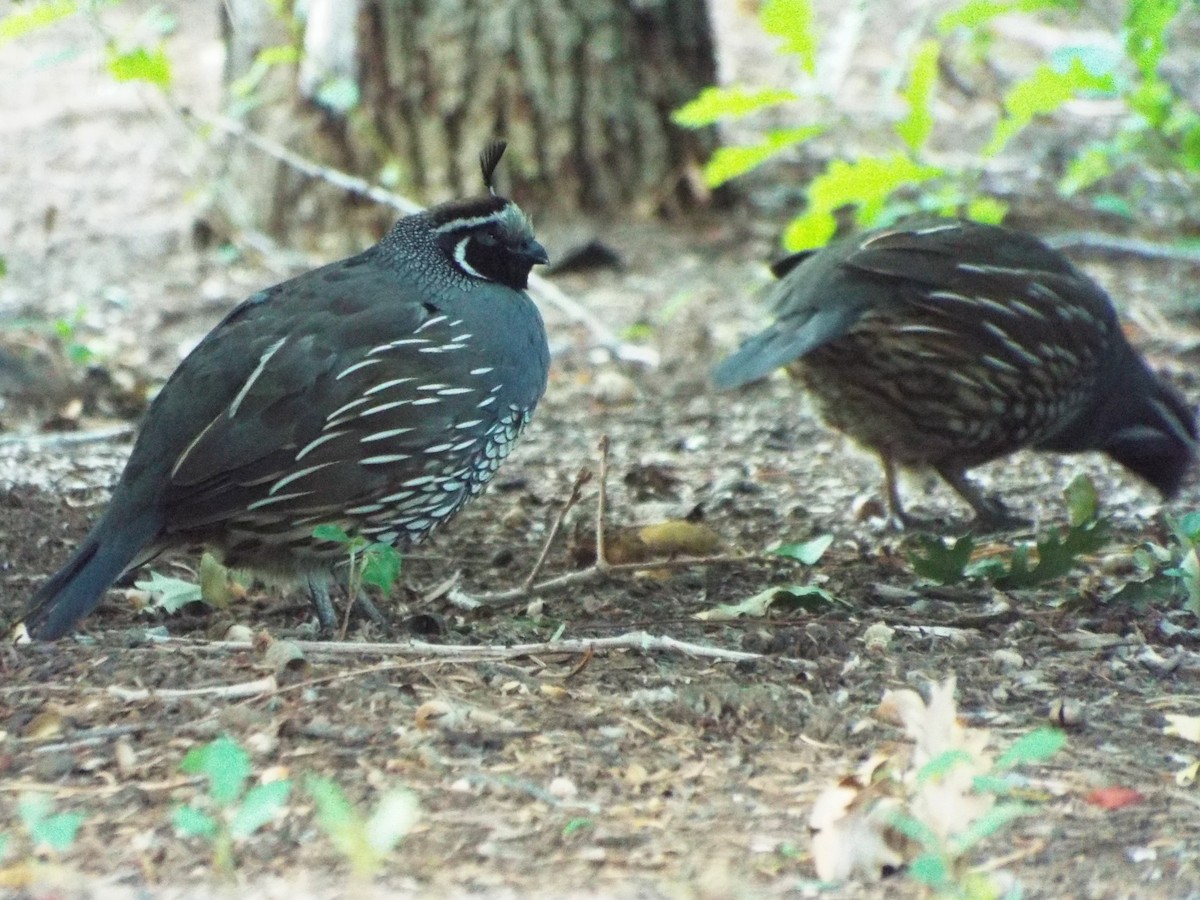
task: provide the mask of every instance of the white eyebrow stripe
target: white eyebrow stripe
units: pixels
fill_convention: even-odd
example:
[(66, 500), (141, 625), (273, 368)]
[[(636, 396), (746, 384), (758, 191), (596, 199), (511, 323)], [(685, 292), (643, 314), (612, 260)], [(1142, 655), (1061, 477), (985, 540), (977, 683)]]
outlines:
[(453, 219), (435, 228), (434, 232), (440, 234), (460, 230), (477, 228), (486, 224), (500, 222), (502, 217), (503, 209), (480, 216), (460, 219)]

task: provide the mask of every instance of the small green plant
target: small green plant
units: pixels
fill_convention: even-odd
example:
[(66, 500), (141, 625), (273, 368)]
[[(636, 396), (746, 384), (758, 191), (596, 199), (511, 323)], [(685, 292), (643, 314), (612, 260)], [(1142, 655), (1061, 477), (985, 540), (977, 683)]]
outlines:
[(941, 897), (996, 898), (999, 894), (989, 874), (969, 868), (971, 852), (983, 841), (1013, 821), (1035, 811), (1029, 803), (1011, 799), (1014, 789), (1009, 773), (1018, 766), (1043, 762), (1061, 749), (1067, 741), (1062, 731), (1042, 727), (1019, 738), (986, 770), (979, 772), (979, 762), (963, 749), (948, 750), (931, 759), (916, 773), (916, 797), (925, 793), (940, 800), (947, 799), (938, 789), (964, 767), (971, 773), (970, 789), (975, 796), (984, 800), (985, 811), (972, 819), (964, 829), (948, 834), (909, 811), (897, 811), (890, 821), (894, 827), (922, 849), (907, 867), (908, 876)]
[(1200, 172), (1200, 114), (1159, 71), (1168, 47), (1168, 32), (1185, 5), (1183, 0), (1129, 0), (1124, 25), (1124, 56), (1096, 56), (1096, 66), (1110, 69), (1117, 83), (1117, 91), (1130, 111), (1113, 137), (1088, 144), (1073, 160), (1059, 186), (1060, 192), (1068, 196), (1091, 187), (1121, 170), (1149, 165), (1191, 173)]
[(316, 805), (316, 816), (318, 824), (346, 859), (355, 877), (365, 880), (373, 876), (379, 869), (387, 855), (412, 829), (419, 817), (419, 805), (415, 794), (406, 790), (393, 790), (384, 794), (373, 813), (365, 817), (352, 805), (335, 781), (310, 774), (305, 781), (305, 789)]
[[(900, 95), (908, 111), (892, 126), (893, 149), (831, 161), (806, 187), (807, 209), (788, 226), (782, 243), (791, 251), (823, 245), (836, 231), (835, 210), (852, 206), (858, 227), (882, 224), (914, 211), (960, 212), (982, 221), (1000, 222), (1007, 207), (994, 198), (981, 195), (978, 188), (985, 165), (1037, 119), (1054, 113), (1073, 97), (1098, 96), (1123, 99), (1132, 114), (1116, 138), (1086, 146), (1068, 168), (1059, 190), (1066, 195), (1085, 189), (1122, 167), (1152, 157), (1188, 171), (1200, 171), (1200, 116), (1159, 72), (1166, 51), (1168, 30), (1184, 4), (1181, 0), (1127, 0), (1123, 52), (1112, 54), (1090, 46), (1063, 48), (1006, 90), (1001, 113), (987, 139), (971, 154), (979, 162), (957, 167), (938, 162), (928, 147), (939, 132), (933, 109), (943, 67), (958, 48), (980, 61), (994, 51), (990, 21), (1001, 15), (1018, 14), (1033, 17), (1052, 10), (1077, 11), (1078, 0), (967, 0), (938, 18), (933, 36), (919, 43), (905, 63)], [(801, 93), (776, 88), (736, 85), (726, 88), (709, 87), (674, 113), (677, 124), (697, 128), (742, 118), (784, 104), (803, 109), (806, 123), (768, 130), (756, 145), (719, 148), (705, 168), (706, 182), (714, 187), (753, 169), (784, 152), (833, 129), (838, 111), (819, 107), (816, 90)], [(759, 21), (767, 33), (780, 39), (780, 52), (793, 58), (808, 79), (815, 75), (821, 39), (810, 0), (766, 0)]]
[(1133, 559), (1136, 570), (1146, 578), (1126, 583), (1110, 600), (1125, 603), (1139, 604), (1154, 600), (1180, 602), (1183, 608), (1200, 617), (1200, 511), (1194, 511), (1179, 517), (1166, 516), (1170, 537), (1166, 546), (1153, 542), (1147, 542), (1133, 551)]
[(987, 579), (1003, 590), (1032, 588), (1065, 576), (1078, 564), (1081, 557), (1099, 550), (1108, 541), (1110, 530), (1108, 521), (1100, 516), (1095, 486), (1087, 476), (1079, 475), (1064, 490), (1070, 523), (1068, 528), (1056, 530), (1033, 544), (1024, 541), (1014, 546), (1007, 559), (999, 557), (974, 558), (975, 540), (967, 534), (951, 542), (938, 538), (924, 537), (919, 540), (921, 551), (908, 554), (910, 562), (918, 575), (940, 584), (952, 584), (975, 579)]
[(165, 90), (170, 87), (172, 80), (172, 67), (162, 41), (175, 30), (174, 17), (158, 6), (153, 6), (143, 14), (135, 31), (143, 34), (153, 34), (155, 39), (152, 45), (133, 41), (106, 31), (99, 13), (106, 7), (116, 5), (122, 0), (35, 0), (23, 4), (0, 19), (0, 46), (75, 16), (86, 16), (99, 32), (104, 41), (106, 70), (115, 81), (142, 81)]
[(316, 527), (313, 532), (314, 539), (344, 545), (348, 555), (347, 591), (350, 597), (356, 597), (364, 584), (375, 586), (386, 595), (398, 580), (402, 567), (402, 556), (392, 545), (379, 542), (370, 542), (358, 535), (351, 537), (341, 525), (325, 524)]
[(206, 745), (191, 749), (179, 766), (184, 773), (203, 776), (208, 782), (208, 796), (198, 804), (180, 805), (173, 815), (173, 825), (184, 835), (208, 841), (213, 847), (213, 869), (224, 875), (232, 874), (235, 866), (234, 848), (237, 842), (247, 839), (278, 815), (287, 801), (291, 786), (290, 780), (278, 780), (257, 784), (246, 791), (246, 783), (251, 774), (249, 754), (229, 736), (222, 736)]
[[(85, 815), (78, 812), (55, 813), (52, 799), (48, 795), (32, 792), (20, 794), (18, 801), (18, 815), (25, 832), (35, 851), (46, 849), (60, 854), (68, 851), (75, 842), (79, 828), (85, 819)], [(0, 858), (2, 858), (8, 841), (6, 837), (0, 835)]]

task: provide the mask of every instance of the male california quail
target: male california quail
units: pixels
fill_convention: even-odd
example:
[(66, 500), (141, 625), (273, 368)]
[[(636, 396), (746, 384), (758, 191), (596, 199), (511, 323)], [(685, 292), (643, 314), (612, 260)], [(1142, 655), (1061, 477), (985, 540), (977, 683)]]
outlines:
[(1099, 286), (1034, 236), (996, 226), (946, 219), (923, 218), (787, 257), (772, 268), (779, 279), (770, 297), (777, 320), (714, 369), (717, 387), (740, 387), (784, 365), (812, 392), (824, 421), (880, 454), (891, 514), (902, 523), (911, 524), (899, 501), (894, 467), (931, 467), (974, 508), (982, 524), (1002, 524), (1007, 517), (1001, 502), (984, 496), (964, 475), (968, 469), (1023, 448), (1061, 452), (1101, 450), (1170, 497), (1177, 492), (1196, 454), (1195, 414), (1172, 389), (1154, 375), (1124, 337), (1110, 299)]
[(523, 431), (547, 385), (549, 353), (541, 315), (524, 290), (532, 266), (549, 260), (521, 209), (492, 189), (492, 174), (506, 145), (495, 141), (480, 156), (487, 194), (441, 205), (400, 220), (378, 244), (356, 256), (330, 264), (257, 293), (233, 309), (179, 365), (150, 407), (106, 512), (67, 563), (30, 599), (23, 622), (31, 638), (57, 639), (93, 609), (115, 578), (171, 546), (210, 545), (230, 564), (305, 581), (324, 628), (335, 622), (326, 587), (335, 566), (346, 558), (345, 546), (313, 538), (315, 526), (335, 523), (352, 535), (405, 548), (424, 538), (484, 488)]

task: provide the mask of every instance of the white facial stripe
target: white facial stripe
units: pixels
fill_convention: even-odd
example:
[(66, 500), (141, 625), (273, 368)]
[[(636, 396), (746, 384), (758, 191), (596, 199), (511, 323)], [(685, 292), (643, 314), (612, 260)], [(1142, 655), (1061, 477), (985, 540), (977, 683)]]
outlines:
[(466, 261), (466, 250), (468, 243), (472, 240), (471, 236), (466, 236), (455, 245), (454, 257), (455, 261), (461, 270), (470, 276), (478, 278), (482, 280), (492, 280), (476, 270)]

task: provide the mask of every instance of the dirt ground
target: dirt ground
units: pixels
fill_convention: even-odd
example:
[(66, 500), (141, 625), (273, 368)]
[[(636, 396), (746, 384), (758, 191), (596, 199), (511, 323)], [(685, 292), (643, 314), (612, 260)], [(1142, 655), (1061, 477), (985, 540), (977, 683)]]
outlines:
[[(902, 873), (883, 882), (819, 886), (809, 853), (809, 812), (818, 793), (902, 736), (874, 714), (884, 691), (957, 677), (960, 715), (1001, 748), (1040, 725), (1064, 702), (1072, 711), (1067, 750), (1023, 773), (1036, 809), (982, 845), (973, 860), (1011, 874), (1029, 897), (1200, 897), (1200, 797), (1175, 778), (1196, 756), (1194, 745), (1163, 733), (1164, 713), (1195, 714), (1200, 703), (1200, 628), (1177, 604), (1134, 606), (1107, 601), (1132, 574), (1131, 552), (1145, 541), (1167, 542), (1162, 516), (1200, 509), (1196, 479), (1169, 507), (1103, 459), (1021, 455), (977, 470), (978, 480), (1035, 523), (1029, 532), (994, 539), (1008, 545), (1066, 521), (1060, 489), (1079, 471), (1094, 478), (1114, 527), (1111, 543), (1069, 577), (1037, 590), (1006, 593), (981, 585), (942, 590), (918, 579), (906, 558), (916, 538), (887, 530), (878, 516), (878, 466), (814, 420), (793, 388), (780, 379), (730, 397), (707, 390), (706, 367), (758, 320), (753, 296), (788, 210), (755, 196), (736, 211), (671, 226), (539, 222), (552, 255), (596, 229), (625, 257), (625, 269), (555, 279), (619, 332), (640, 324), (664, 360), (655, 370), (617, 365), (590, 350), (587, 334), (552, 307), (545, 310), (556, 358), (550, 389), (527, 436), (485, 497), (406, 561), (402, 586), (387, 603), (393, 634), (353, 623), (346, 644), (413, 640), (483, 648), (471, 660), (396, 649), (308, 650), (304, 667), (276, 672), (277, 687), (247, 696), (141, 697), (112, 690), (226, 688), (274, 674), (257, 651), (217, 643), (233, 622), (285, 639), (312, 636), (301, 595), (259, 588), (228, 611), (139, 612), (120, 588), (73, 638), (51, 646), (0, 647), (0, 834), (11, 835), (0, 891), (40, 897), (210, 896), (216, 884), (205, 845), (174, 832), (171, 813), (203, 791), (178, 765), (188, 750), (226, 732), (250, 750), (254, 770), (332, 776), (364, 810), (394, 786), (417, 794), (421, 818), (371, 886), (348, 883), (344, 861), (315, 825), (311, 800), (297, 790), (286, 815), (240, 846), (232, 891), (242, 896), (894, 897), (921, 893)], [(15, 620), (26, 597), (88, 529), (128, 451), (128, 431), (146, 392), (234, 302), (289, 273), (290, 261), (250, 252), (231, 258), (192, 242), (207, 149), (149, 93), (96, 76), (97, 54), (86, 28), (73, 26), (2, 47), (6, 113), (0, 119), (0, 248), (9, 272), (0, 282), (0, 425), (0, 626)], [(581, 467), (596, 471), (599, 436), (611, 438), (608, 522), (612, 528), (683, 519), (704, 523), (732, 556), (831, 533), (834, 543), (815, 567), (757, 561), (616, 575), (549, 592), (512, 608), (465, 611), (450, 601), (445, 582), (471, 596), (521, 583)], [(1082, 260), (1118, 296), (1151, 363), (1199, 401), (1197, 320), (1163, 312), (1194, 303), (1195, 266), (1122, 257)], [(215, 108), (221, 56), (211, 12), (182, 17), (171, 48), (180, 63), (176, 91), (198, 108)], [(33, 790), (87, 816), (73, 848), (60, 856), (34, 857), (17, 822), (17, 797)], [(839, 602), (725, 622), (697, 620), (696, 613), (795, 583), (819, 585)], [(607, 638), (638, 631), (712, 648), (508, 653), (514, 643)], [(548, 559), (547, 576), (572, 571), (596, 510), (593, 480)], [(914, 510), (961, 527), (968, 513), (946, 488), (916, 478), (906, 486)], [(1046, 234), (1081, 225), (1077, 212), (1046, 217), (1033, 185), (1024, 212)], [(1095, 789), (1135, 788), (1141, 801), (1108, 812), (1088, 799)], [(94, 354), (85, 365), (64, 364), (62, 346), (80, 344)], [(178, 575), (197, 560), (181, 555), (154, 567)], [(884, 647), (864, 639), (878, 622), (895, 629)]]

